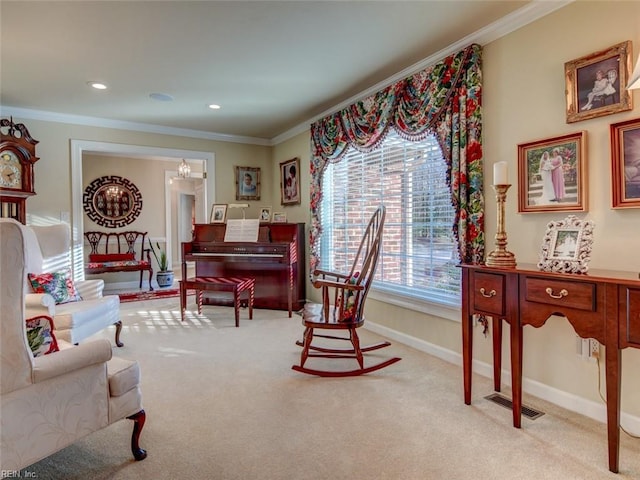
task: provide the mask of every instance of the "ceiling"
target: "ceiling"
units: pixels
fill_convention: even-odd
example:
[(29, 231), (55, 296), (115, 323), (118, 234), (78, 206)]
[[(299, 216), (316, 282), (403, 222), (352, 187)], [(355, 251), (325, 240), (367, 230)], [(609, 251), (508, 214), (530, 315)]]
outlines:
[[(222, 137), (271, 140), (330, 111), (339, 105), (413, 67), (473, 34), (526, 6), (531, 1), (197, 1), (0, 1), (0, 106), (85, 117), (218, 134)], [(88, 87), (87, 81), (101, 81), (110, 87), (103, 92)], [(169, 94), (173, 101), (158, 101), (149, 97), (153, 93)], [(210, 102), (222, 106), (218, 111), (207, 108)]]

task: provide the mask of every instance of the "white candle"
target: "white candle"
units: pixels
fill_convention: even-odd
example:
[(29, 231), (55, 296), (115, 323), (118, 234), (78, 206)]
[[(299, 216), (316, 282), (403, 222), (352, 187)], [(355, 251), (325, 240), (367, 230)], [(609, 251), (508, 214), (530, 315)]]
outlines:
[(493, 179), (493, 185), (504, 185), (508, 184), (508, 167), (506, 161), (501, 161), (494, 164)]

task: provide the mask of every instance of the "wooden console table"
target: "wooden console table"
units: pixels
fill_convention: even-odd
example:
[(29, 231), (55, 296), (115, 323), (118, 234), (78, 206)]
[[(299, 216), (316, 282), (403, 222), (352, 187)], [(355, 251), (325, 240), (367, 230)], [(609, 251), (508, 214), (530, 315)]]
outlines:
[(510, 324), (510, 349), (512, 372), (513, 425), (518, 429), (521, 425), (522, 390), (523, 326), (541, 327), (552, 314), (564, 315), (581, 338), (596, 338), (605, 348), (605, 360), (609, 470), (617, 474), (619, 466), (621, 365), (621, 350), (628, 347), (640, 348), (640, 280), (637, 273), (602, 270), (592, 270), (587, 274), (571, 274), (544, 272), (538, 270), (535, 265), (519, 265), (515, 268), (500, 268), (481, 265), (462, 265), (462, 342), (464, 389), (464, 402), (471, 405), (472, 353), (472, 320), (474, 313), (492, 317), (494, 370), (494, 390), (500, 391), (502, 320)]

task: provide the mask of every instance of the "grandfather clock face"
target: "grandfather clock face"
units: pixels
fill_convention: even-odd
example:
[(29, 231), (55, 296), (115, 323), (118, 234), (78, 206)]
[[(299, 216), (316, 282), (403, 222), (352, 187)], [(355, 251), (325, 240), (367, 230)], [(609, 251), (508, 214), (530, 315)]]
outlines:
[(11, 189), (22, 189), (22, 180), (23, 166), (14, 152), (10, 150), (0, 152), (0, 187)]

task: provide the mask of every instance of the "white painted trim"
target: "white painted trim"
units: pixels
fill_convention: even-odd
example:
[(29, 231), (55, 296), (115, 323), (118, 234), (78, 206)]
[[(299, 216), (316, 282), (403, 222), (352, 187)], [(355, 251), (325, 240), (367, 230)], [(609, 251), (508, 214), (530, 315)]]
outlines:
[(382, 291), (372, 288), (368, 294), (368, 298), (397, 306), (410, 310), (443, 318), (453, 321), (461, 322), (461, 310), (460, 305), (452, 306), (427, 301), (404, 295), (397, 294), (387, 291)]
[(534, 1), (493, 23), (467, 36), (411, 66), (405, 69), (348, 99), (305, 122), (273, 138), (271, 144), (276, 145), (293, 137), (310, 128), (310, 125), (318, 120), (327, 116), (377, 92), (396, 82), (430, 66), (474, 43), (485, 45), (502, 37), (559, 9), (575, 1), (575, 0), (541, 1)]
[(273, 144), (268, 140), (259, 138), (224, 134), (156, 125), (122, 121), (44, 111), (6, 106), (0, 106), (4, 116), (12, 116), (20, 118), (87, 126), (153, 133), (164, 135), (170, 135), (193, 138), (197, 138), (235, 143), (250, 144), (268, 146)]
[[(523, 377), (522, 387), (524, 392), (550, 402), (567, 410), (575, 412), (606, 424), (606, 404), (598, 403), (555, 388), (545, 384)], [(368, 330), (453, 364), (461, 366), (462, 362), (461, 354), (376, 323), (367, 321), (363, 327)], [(621, 425), (629, 432), (635, 435), (640, 435), (640, 418), (621, 411)], [(473, 372), (488, 378), (493, 378), (493, 366), (484, 362), (473, 360)], [(511, 386), (511, 371), (502, 370), (502, 383)], [(462, 385), (462, 370), (460, 376)]]

